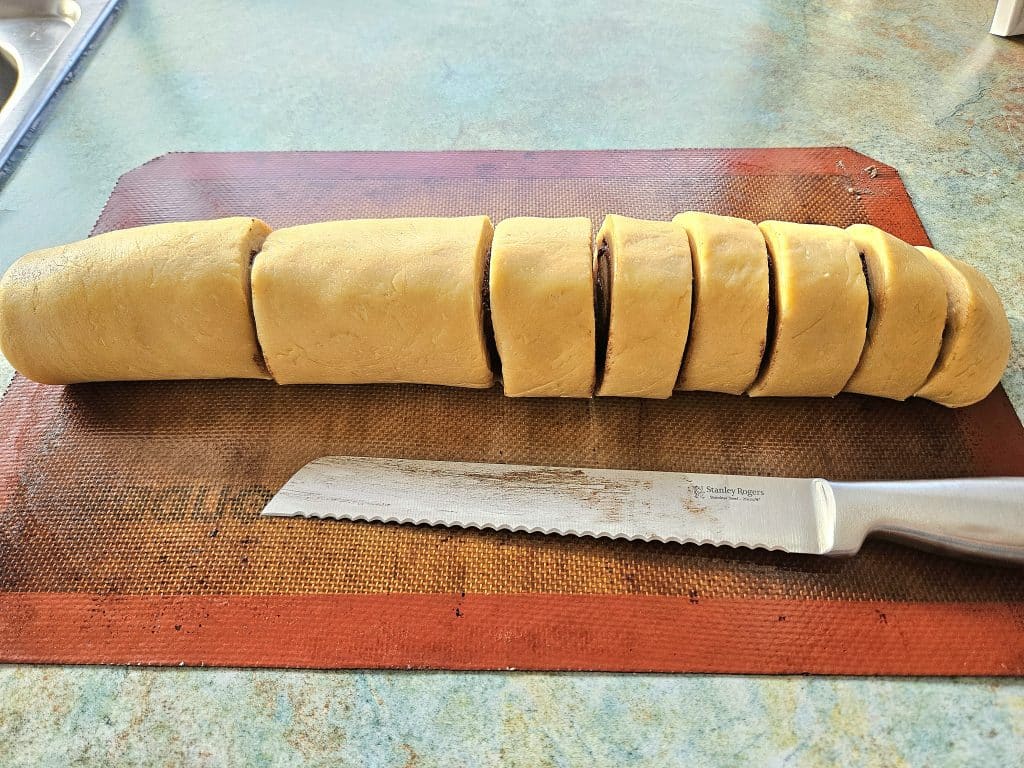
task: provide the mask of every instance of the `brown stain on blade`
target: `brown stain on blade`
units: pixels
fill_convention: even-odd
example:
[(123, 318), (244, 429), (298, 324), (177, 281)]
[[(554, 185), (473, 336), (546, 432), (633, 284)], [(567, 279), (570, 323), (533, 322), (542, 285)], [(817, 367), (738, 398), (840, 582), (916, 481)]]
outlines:
[(690, 514), (696, 516), (700, 516), (708, 513), (708, 506), (697, 503), (694, 499), (684, 498), (681, 502), (681, 507)]
[(649, 490), (651, 486), (649, 481), (614, 480), (606, 477), (596, 477), (581, 469), (573, 468), (533, 468), (494, 472), (489, 472), (459, 467), (417, 469), (440, 477), (460, 480), (469, 479), (482, 483), (486, 483), (507, 494), (521, 497), (524, 504), (528, 503), (531, 490), (554, 489), (587, 505), (601, 509), (610, 521), (618, 521), (622, 516), (623, 510), (635, 502), (635, 495), (638, 490)]

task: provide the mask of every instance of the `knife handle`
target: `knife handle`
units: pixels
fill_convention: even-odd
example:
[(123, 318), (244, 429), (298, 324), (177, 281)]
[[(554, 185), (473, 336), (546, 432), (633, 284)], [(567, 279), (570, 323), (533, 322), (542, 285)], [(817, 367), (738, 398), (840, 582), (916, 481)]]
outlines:
[(886, 482), (827, 482), (825, 497), (831, 496), (831, 503), (826, 502), (826, 513), (831, 515), (833, 538), (828, 554), (841, 555), (855, 554), (867, 536), (874, 534), (949, 554), (975, 558), (996, 559), (1024, 564), (1024, 477), (1004, 477)]

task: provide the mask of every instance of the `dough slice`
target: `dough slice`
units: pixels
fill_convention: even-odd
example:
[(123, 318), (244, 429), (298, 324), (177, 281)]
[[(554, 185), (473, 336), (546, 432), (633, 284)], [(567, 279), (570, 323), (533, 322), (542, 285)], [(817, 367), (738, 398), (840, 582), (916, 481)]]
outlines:
[(847, 233), (836, 227), (765, 220), (760, 225), (772, 260), (774, 325), (769, 331), (770, 341), (762, 371), (749, 390), (750, 396), (833, 396), (842, 390), (858, 363), (865, 341), (868, 295), (859, 252)]
[(756, 224), (747, 220), (698, 212), (686, 212), (673, 219), (687, 231), (693, 263), (693, 315), (686, 353), (676, 386), (676, 390), (702, 390), (741, 394), (749, 388), (757, 375), (766, 344), (769, 302), (769, 280), (768, 257), (764, 239)]
[(871, 225), (855, 223), (846, 230), (862, 255), (867, 277), (870, 305), (866, 342), (857, 368), (845, 387), (847, 391), (901, 400), (911, 396), (921, 387), (933, 367), (939, 352), (946, 318), (946, 290), (940, 273), (916, 248)]
[(984, 399), (998, 383), (1007, 365), (1011, 343), (1009, 323), (999, 296), (985, 275), (965, 262), (950, 258), (931, 248), (919, 247), (920, 251), (936, 266), (944, 281), (947, 295), (947, 316), (941, 349), (936, 364), (916, 395), (952, 407), (967, 406)]
[(253, 304), (258, 332), (269, 369), (278, 383), (416, 383), (483, 388), (493, 384), (484, 338), (482, 293), (486, 259), (493, 231), (488, 216), (456, 218), (406, 218), (325, 222), (277, 230), (267, 239), (253, 269)]
[(685, 231), (679, 226), (664, 221), (644, 221), (617, 215), (607, 215), (597, 235), (596, 264), (599, 302), (608, 307), (608, 335), (602, 379), (597, 394), (603, 396), (666, 398), (671, 396), (681, 362), (689, 327), (692, 279), (690, 253)]
[(161, 224), (111, 232), (67, 245), (30, 253), (13, 264), (0, 282), (0, 345), (6, 357), (20, 373), (43, 384), (63, 384), (86, 381), (237, 378), (269, 378), (263, 365), (251, 316), (249, 282), (250, 262), (271, 229), (263, 222), (246, 216), (214, 220)]
[(503, 220), (495, 228), (490, 270), (490, 302), (495, 340), (501, 363), (505, 394), (512, 397), (531, 396), (588, 397), (593, 393), (595, 373), (595, 325), (591, 223), (587, 218), (552, 219), (524, 217)]

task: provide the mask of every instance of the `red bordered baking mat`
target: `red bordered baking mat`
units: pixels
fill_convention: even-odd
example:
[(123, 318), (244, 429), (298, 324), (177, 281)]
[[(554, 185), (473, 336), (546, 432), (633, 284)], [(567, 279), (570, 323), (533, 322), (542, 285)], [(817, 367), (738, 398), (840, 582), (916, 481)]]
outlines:
[[(877, 541), (851, 560), (689, 546), (307, 520), (260, 519), (258, 510), (296, 469), (316, 456), (335, 454), (862, 479), (1024, 474), (1024, 431), (1002, 389), (969, 409), (949, 410), (916, 399), (903, 404), (846, 394), (833, 400), (755, 400), (700, 392), (666, 400), (508, 400), (499, 393), (412, 386), (282, 387), (259, 381), (112, 383), (45, 388), (17, 376), (0, 408), (0, 661), (311, 667), (392, 667), (920, 674), (1021, 674), (1024, 670), (1024, 582), (1018, 569), (955, 561)], [(847, 148), (554, 152), (171, 154), (122, 176), (94, 231), (158, 222), (241, 214), (260, 216), (276, 227), (329, 218), (414, 215), (588, 215), (597, 223), (605, 212), (664, 219), (690, 207), (758, 219), (774, 218), (845, 225), (866, 220), (918, 245), (929, 242), (895, 170)]]

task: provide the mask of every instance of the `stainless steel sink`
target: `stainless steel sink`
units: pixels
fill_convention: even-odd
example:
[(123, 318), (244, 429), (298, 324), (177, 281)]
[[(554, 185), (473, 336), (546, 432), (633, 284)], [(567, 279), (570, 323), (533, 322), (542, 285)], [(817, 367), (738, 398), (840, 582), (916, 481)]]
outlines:
[(0, 0), (0, 172), (4, 167), (11, 154), (116, 6), (119, 0)]

